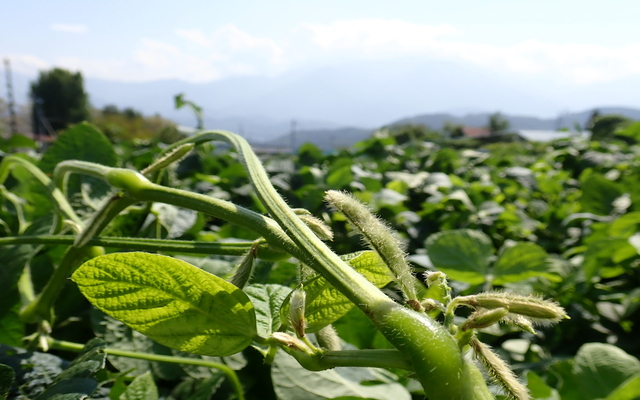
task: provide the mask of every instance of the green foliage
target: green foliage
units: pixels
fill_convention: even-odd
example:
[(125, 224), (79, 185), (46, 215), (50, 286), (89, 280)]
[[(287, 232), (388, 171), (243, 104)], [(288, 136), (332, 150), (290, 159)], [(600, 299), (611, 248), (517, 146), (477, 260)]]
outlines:
[(158, 140), (163, 143), (173, 143), (183, 138), (182, 134), (178, 132), (177, 128), (174, 123), (157, 115), (153, 116), (145, 116), (141, 113), (131, 108), (127, 108), (120, 110), (115, 106), (106, 106), (102, 111), (94, 110), (92, 114), (92, 123), (101, 131), (113, 142), (125, 142), (135, 140)]
[(618, 129), (623, 128), (630, 124), (631, 122), (628, 118), (617, 115), (607, 115), (603, 116), (596, 116), (591, 123), (591, 140), (597, 141), (613, 139)]
[[(476, 398), (490, 398), (483, 379), (461, 356), (463, 352), (476, 353), (499, 383), (509, 374), (494, 371), (500, 363), (476, 343), (486, 342), (512, 366), (535, 399), (633, 399), (638, 397), (638, 327), (640, 323), (639, 255), (640, 152), (624, 142), (591, 142), (574, 137), (542, 145), (495, 143), (480, 149), (451, 148), (438, 139), (428, 143), (413, 129), (397, 135), (383, 130), (352, 149), (328, 155), (307, 144), (297, 154), (265, 156), (261, 160), (271, 179), (256, 178), (257, 161), (240, 145), (240, 155), (207, 142), (216, 136), (207, 133), (194, 137), (195, 151), (175, 165), (164, 165), (142, 177), (132, 171), (109, 168), (117, 165), (142, 171), (168, 153), (149, 143), (117, 143), (114, 150), (88, 125), (79, 125), (67, 151), (48, 153), (41, 160), (19, 154), (20, 161), (0, 165), (0, 250), (6, 260), (0, 270), (5, 295), (0, 303), (0, 343), (45, 348), (52, 354), (30, 353), (5, 346), (0, 361), (16, 371), (9, 396), (55, 396), (110, 398), (153, 398), (157, 394), (173, 399), (246, 398), (423, 398), (454, 398), (460, 394), (436, 387), (458, 375), (466, 378), (454, 386)], [(403, 255), (407, 254), (420, 305), (405, 306), (400, 287), (383, 260), (368, 249), (344, 214), (332, 212), (322, 199), (326, 190), (348, 190), (398, 233)], [(86, 162), (74, 164), (72, 179), (81, 175), (80, 196), (72, 198), (75, 208), (63, 216), (60, 199), (44, 188), (49, 181), (35, 178), (33, 163), (41, 162), (57, 183), (65, 180), (55, 169), (68, 153)], [(296, 238), (301, 229), (281, 213), (291, 205), (329, 225), (335, 237), (319, 250), (315, 233)], [(97, 208), (107, 205), (118, 211), (104, 231), (93, 227), (86, 247), (76, 248), (70, 228), (90, 227)], [(302, 330), (289, 328), (290, 291), (301, 287), (305, 294)], [(102, 201), (82, 189), (88, 165), (94, 177), (107, 176), (118, 188), (107, 187)], [(245, 254), (256, 260), (243, 290), (227, 282)], [(39, 303), (56, 306), (55, 320), (41, 310), (35, 324), (26, 324), (22, 307)], [(321, 348), (314, 332), (333, 323), (340, 338), (337, 348)], [(102, 340), (71, 364), (51, 354), (74, 360), (68, 350), (77, 351), (95, 335)], [(118, 155), (106, 160), (80, 150), (99, 146)], [(274, 206), (267, 184), (273, 184), (288, 202)], [(93, 305), (83, 300), (74, 283), (61, 286), (78, 266), (73, 278)], [(107, 110), (112, 115), (137, 118), (134, 111)], [(571, 318), (552, 328), (547, 325), (564, 317), (561, 305)], [(334, 252), (341, 257), (318, 267), (318, 259), (327, 259)], [(540, 335), (532, 336), (533, 324), (542, 322)], [(77, 225), (64, 225), (78, 212)], [(142, 248), (150, 253), (118, 253)], [(337, 276), (330, 266), (341, 265)]]
[(491, 135), (503, 134), (509, 129), (510, 125), (509, 121), (503, 117), (501, 113), (497, 112), (490, 115), (487, 127)]
[(84, 89), (83, 78), (80, 72), (73, 73), (69, 71), (59, 68), (54, 68), (53, 70), (47, 71), (41, 71), (37, 80), (31, 84), (31, 94), (34, 99), (34, 120), (39, 122), (38, 115), (38, 110), (41, 110), (43, 115), (49, 122), (55, 131), (64, 129), (71, 124), (82, 122), (89, 118), (88, 97)]

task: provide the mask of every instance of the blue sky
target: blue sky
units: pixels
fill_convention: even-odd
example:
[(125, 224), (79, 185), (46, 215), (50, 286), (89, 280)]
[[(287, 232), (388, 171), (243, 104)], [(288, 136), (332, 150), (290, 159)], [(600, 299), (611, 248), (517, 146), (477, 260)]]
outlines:
[(3, 2), (0, 29), (0, 57), (10, 57), (15, 73), (36, 76), (37, 70), (58, 66), (81, 71), (88, 77), (122, 81), (146, 81), (160, 79), (179, 79), (194, 82), (204, 82), (240, 75), (276, 75), (295, 70), (369, 59), (446, 60), (477, 66), (528, 80), (577, 85), (596, 84), (640, 75), (640, 4), (635, 1), (491, 0), (427, 1), (400, 0), (392, 1), (283, 1), (157, 1), (87, 0), (25, 1)]

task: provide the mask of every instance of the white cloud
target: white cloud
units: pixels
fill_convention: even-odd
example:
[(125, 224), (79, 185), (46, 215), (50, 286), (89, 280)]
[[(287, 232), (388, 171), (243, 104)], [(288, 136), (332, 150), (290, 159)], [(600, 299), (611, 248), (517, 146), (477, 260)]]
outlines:
[(57, 31), (69, 33), (80, 34), (84, 33), (88, 31), (88, 27), (86, 25), (82, 24), (68, 24), (56, 23), (51, 25), (51, 29), (55, 31)]
[(302, 28), (309, 30), (312, 34), (313, 43), (326, 50), (333, 49), (351, 49), (356, 48), (364, 52), (377, 51), (383, 49), (399, 51), (423, 51), (432, 46), (438, 37), (456, 35), (459, 31), (451, 25), (445, 24), (434, 26), (417, 24), (396, 20), (353, 20), (349, 21), (338, 21), (330, 25), (302, 24)]
[(176, 29), (175, 33), (179, 36), (200, 46), (207, 47), (211, 45), (210, 41), (201, 30), (197, 29)]
[(323, 25), (302, 24), (301, 29), (311, 35), (309, 40), (316, 50), (322, 52), (325, 58), (334, 59), (342, 58), (357, 59), (365, 57), (387, 58), (416, 56), (467, 62), (499, 71), (511, 71), (525, 76), (552, 76), (556, 79), (580, 85), (603, 82), (640, 74), (640, 43), (616, 48), (595, 45), (568, 43), (549, 43), (536, 40), (529, 40), (512, 46), (504, 46), (460, 40), (463, 32), (450, 25), (423, 25), (394, 20), (352, 20)]
[[(73, 54), (68, 57), (53, 57), (49, 59), (23, 54), (10, 56), (15, 70), (26, 73), (57, 66), (81, 71), (87, 76), (116, 80), (139, 81), (158, 79), (180, 79), (195, 82), (209, 81), (236, 75), (258, 74), (272, 75), (300, 66), (374, 59), (404, 58), (409, 62), (414, 58), (450, 60), (491, 69), (498, 72), (508, 72), (526, 79), (532, 77), (579, 85), (605, 82), (640, 74), (640, 43), (617, 46), (608, 46), (572, 43), (553, 43), (532, 39), (512, 45), (502, 45), (478, 42), (473, 36), (473, 32), (463, 32), (461, 28), (448, 24), (428, 25), (396, 20), (367, 20), (338, 21), (328, 24), (302, 24), (292, 29), (279, 39), (254, 35), (232, 24), (223, 25), (211, 30), (197, 29), (175, 29), (174, 37), (160, 41), (150, 38), (140, 39), (129, 53), (121, 53), (117, 59), (95, 59)], [(54, 24), (52, 28), (60, 31), (80, 33), (88, 31), (85, 25)]]

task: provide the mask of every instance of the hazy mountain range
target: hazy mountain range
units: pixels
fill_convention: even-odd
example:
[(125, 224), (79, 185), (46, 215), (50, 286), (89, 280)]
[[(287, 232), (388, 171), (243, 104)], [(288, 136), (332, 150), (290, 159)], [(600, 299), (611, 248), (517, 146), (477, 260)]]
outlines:
[[(514, 76), (503, 76), (491, 71), (458, 63), (441, 61), (408, 62), (398, 60), (351, 63), (339, 66), (300, 70), (276, 77), (234, 77), (208, 83), (191, 83), (175, 80), (136, 83), (108, 81), (85, 77), (85, 86), (93, 106), (101, 108), (108, 104), (133, 108), (147, 114), (159, 114), (186, 126), (195, 126), (195, 119), (189, 110), (174, 110), (173, 97), (180, 92), (204, 109), (205, 127), (238, 131), (254, 142), (268, 142), (289, 134), (294, 119), (298, 138), (328, 136), (335, 142), (352, 135), (360, 135), (381, 126), (397, 123), (421, 123), (438, 130), (446, 121), (474, 126), (486, 125), (487, 113), (500, 111), (507, 115), (514, 129), (554, 129), (565, 126), (572, 127), (575, 121), (582, 125), (596, 106), (606, 113), (604, 105), (623, 105), (639, 119), (638, 111), (630, 108), (638, 104), (637, 95), (640, 90), (640, 77), (601, 84), (577, 87), (524, 80)], [(30, 81), (36, 78), (13, 74), (17, 102), (22, 103), (26, 101)], [(280, 142), (292, 143), (290, 139), (279, 138)], [(571, 114), (560, 110), (575, 110)]]

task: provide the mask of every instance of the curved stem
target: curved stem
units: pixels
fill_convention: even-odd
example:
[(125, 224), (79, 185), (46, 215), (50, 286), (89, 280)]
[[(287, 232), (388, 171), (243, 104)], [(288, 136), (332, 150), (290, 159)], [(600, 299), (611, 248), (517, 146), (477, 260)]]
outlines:
[(73, 245), (68, 248), (60, 263), (45, 286), (43, 290), (32, 303), (28, 304), (21, 312), (21, 318), (27, 322), (34, 322), (39, 318), (49, 321), (51, 320), (51, 309), (54, 303), (68, 278), (84, 259), (88, 255), (103, 250), (98, 247), (92, 247), (86, 245), (88, 239), (95, 235), (99, 234), (109, 223), (113, 217), (130, 205), (135, 202), (128, 198), (115, 197), (106, 202), (96, 213), (90, 222), (77, 237)]
[(316, 235), (296, 214), (286, 203), (271, 184), (269, 177), (246, 140), (232, 133), (224, 131), (208, 131), (170, 146), (165, 151), (188, 142), (199, 143), (215, 140), (222, 140), (232, 145), (238, 152), (258, 197), (278, 224), (283, 228), (299, 250), (297, 254), (302, 253), (300, 259), (318, 272), (355, 304), (363, 310), (366, 314), (370, 314), (370, 308), (375, 307), (379, 304), (394, 303), (374, 285), (348, 265), (323, 242)]
[[(167, 356), (129, 351), (111, 348), (107, 347), (102, 350), (105, 354), (130, 358), (141, 359), (149, 361), (199, 366), (205, 367), (218, 370), (225, 374), (229, 380), (239, 400), (245, 399), (241, 383), (235, 371), (226, 365), (221, 363), (200, 359), (196, 359), (184, 357)], [(47, 338), (50, 348), (67, 351), (79, 352), (85, 347), (81, 344)]]
[(36, 178), (48, 191), (56, 206), (64, 218), (71, 220), (79, 226), (82, 226), (82, 220), (78, 217), (73, 209), (68, 202), (61, 190), (56, 187), (49, 177), (36, 166), (30, 162), (21, 158), (14, 156), (6, 156), (0, 164), (0, 185), (4, 183), (8, 175), (10, 170), (14, 165), (18, 165), (24, 168)]

